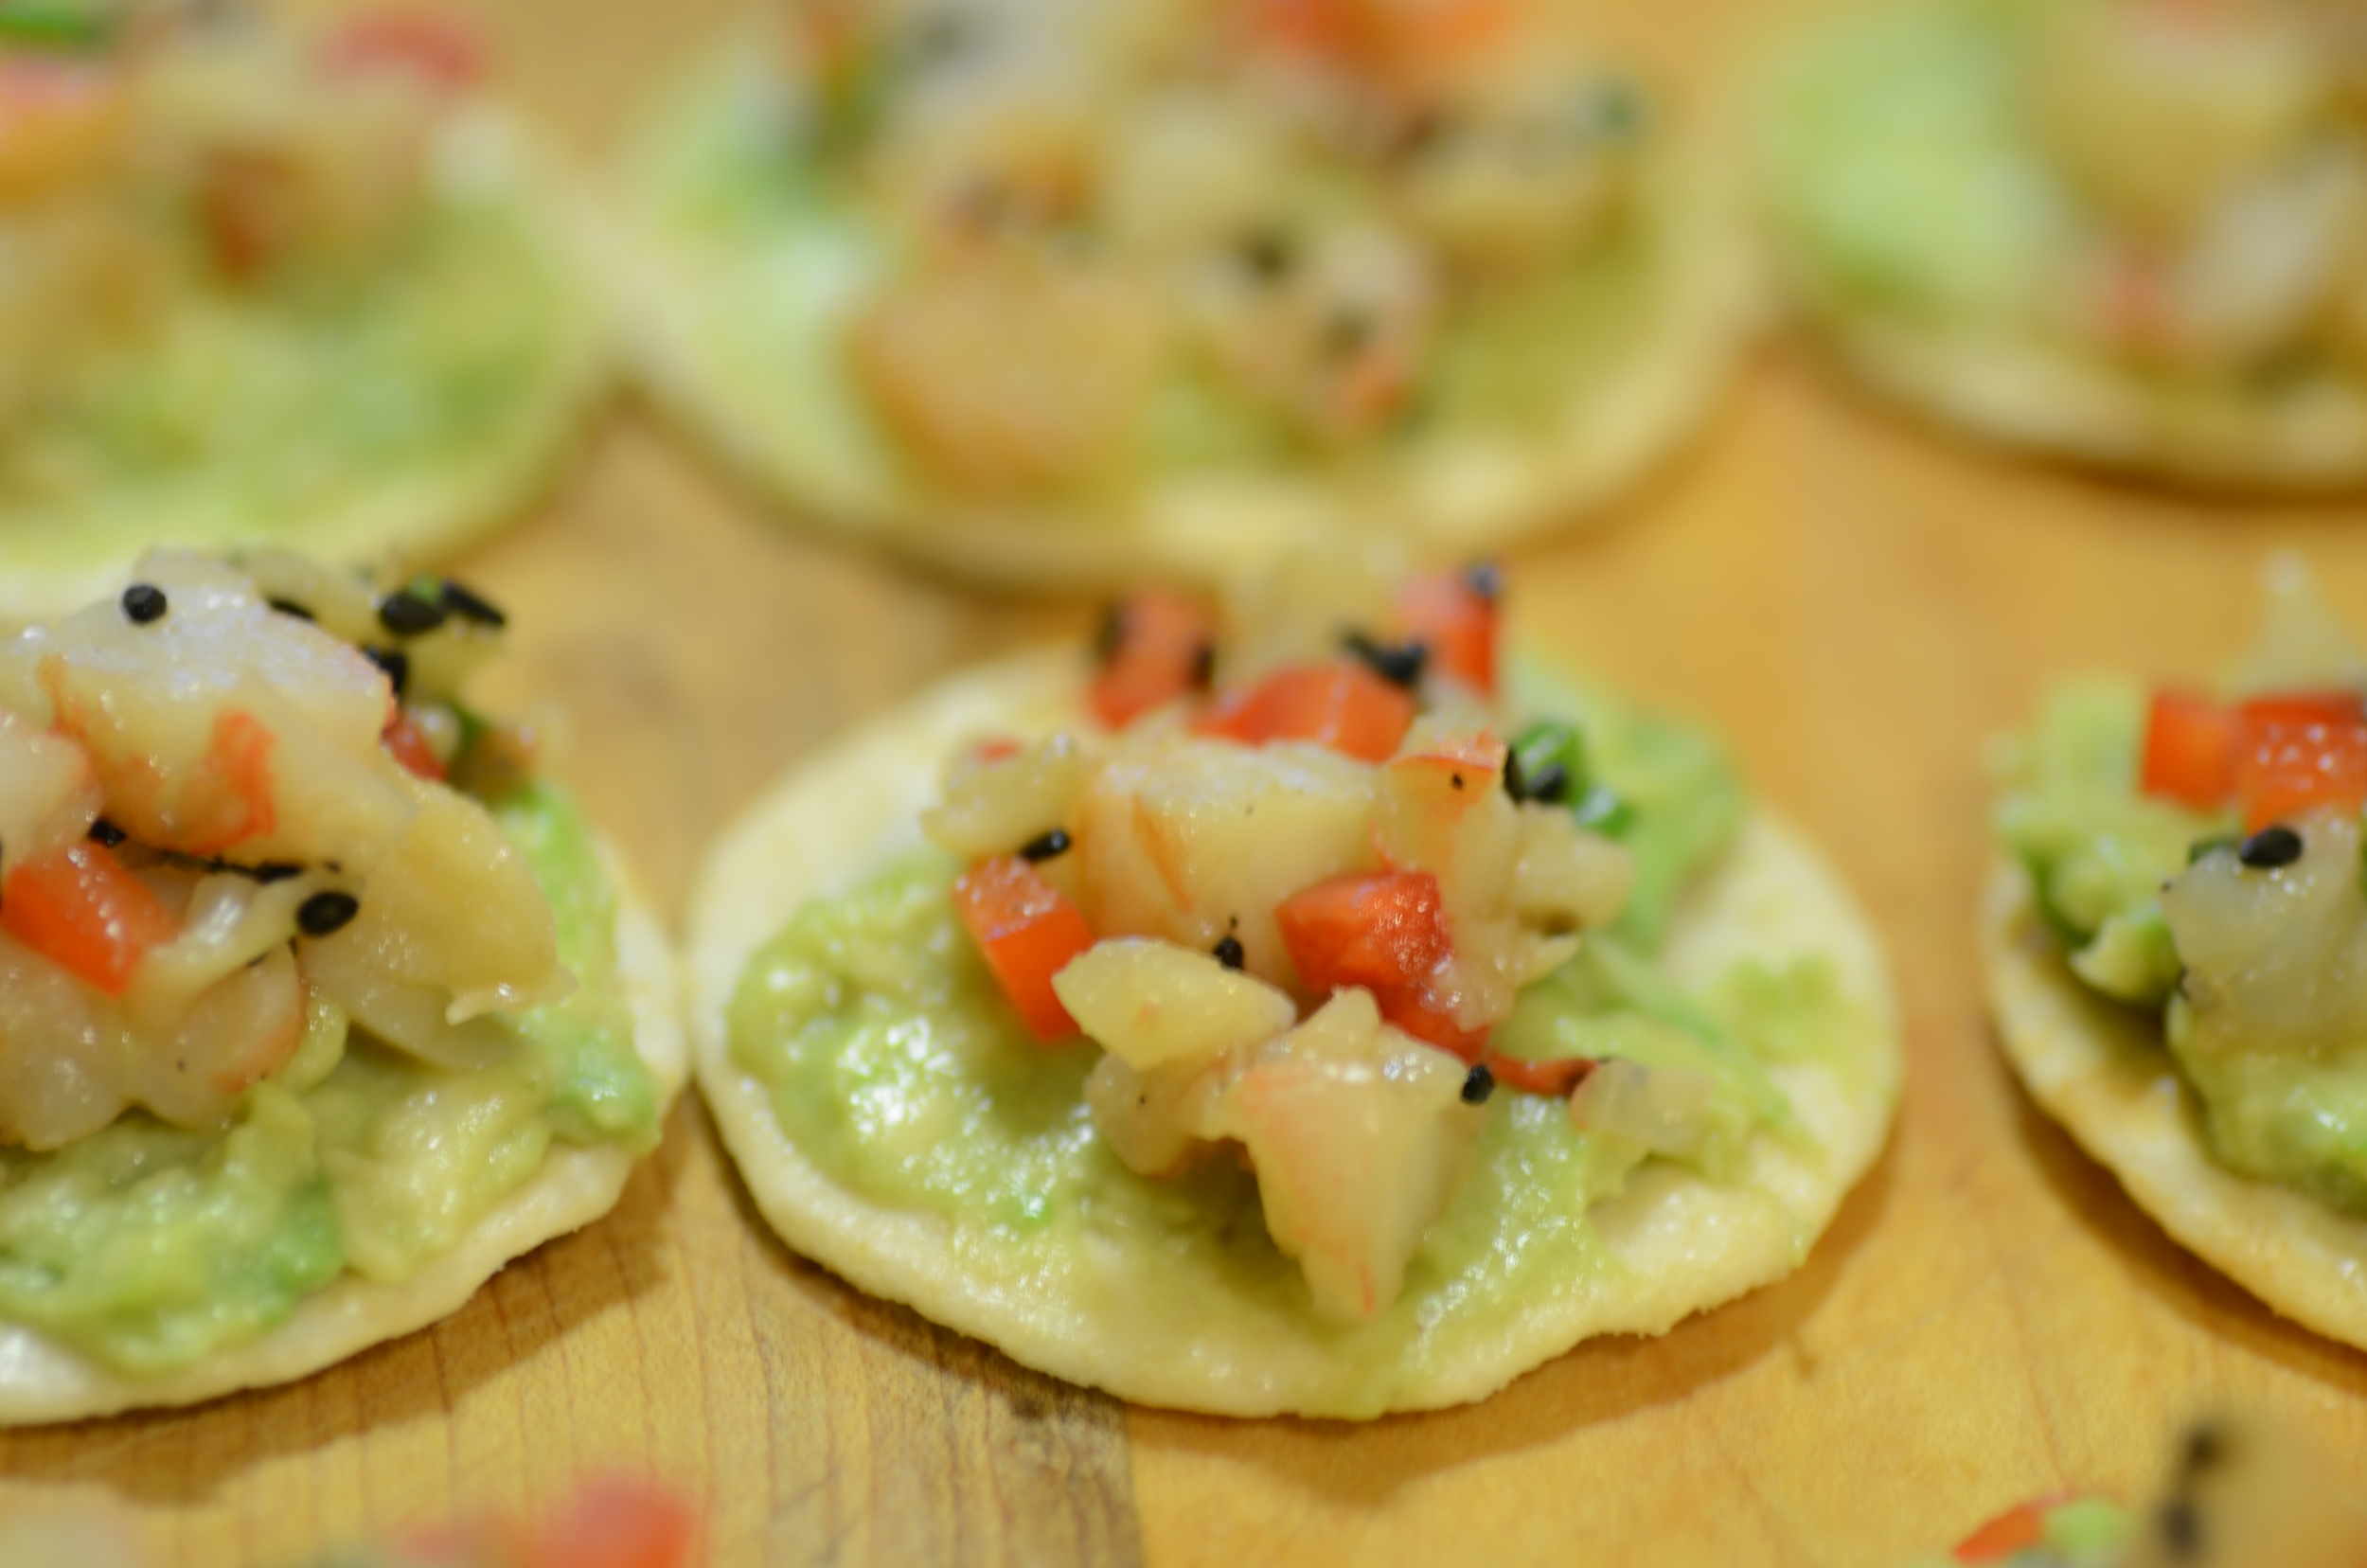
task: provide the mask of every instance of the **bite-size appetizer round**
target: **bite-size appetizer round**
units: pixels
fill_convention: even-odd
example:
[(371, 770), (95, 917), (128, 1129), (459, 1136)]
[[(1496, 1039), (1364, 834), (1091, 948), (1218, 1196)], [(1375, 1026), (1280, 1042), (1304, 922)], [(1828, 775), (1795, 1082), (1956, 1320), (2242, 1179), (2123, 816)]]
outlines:
[(1591, 1334), (1652, 1332), (1793, 1271), (1884, 1140), (1899, 1089), (1900, 1053), (1883, 959), (1855, 903), (1811, 849), (1757, 806), (1706, 736), (1523, 664), (1500, 680), (1493, 575), (1388, 579), (1326, 556), (1239, 599), (1220, 621), (1194, 598), (1152, 592), (1120, 603), (1095, 661), (1053, 650), (959, 677), (794, 771), (717, 843), (690, 905), (694, 1061), (718, 1126), (761, 1211), (791, 1245), (848, 1278), (1053, 1374), (1147, 1403), (1237, 1415), (1370, 1416), (1477, 1399)]
[(108, 590), (149, 545), (284, 544), (345, 565), (434, 559), (506, 522), (555, 467), (609, 365), (597, 292), (576, 280), (579, 229), (546, 157), (484, 91), (481, 49), (459, 26), (413, 14), (361, 14), (319, 31), (271, 27), (243, 8), (173, 0), (14, 0), (0, 6), (0, 617), (59, 615)]
[(632, 230), (620, 283), (640, 368), (659, 395), (759, 483), (811, 518), (977, 578), (1027, 588), (1130, 585), (1153, 575), (1201, 580), (1272, 560), (1339, 515), (1452, 559), (1596, 509), (1668, 453), (1699, 423), (1725, 380), (1753, 314), (1739, 245), (1640, 83), (1589, 48), (1568, 9), (1543, 0), (780, 0), (658, 104), (629, 152), (617, 198)]
[(2058, 1494), (2024, 1503), (1982, 1523), (1948, 1553), (1918, 1559), (1910, 1568), (2174, 1568), (2180, 1564), (2212, 1563), (2233, 1568), (2351, 1568), (2367, 1551), (2367, 1512), (2314, 1446), (2262, 1421), (2216, 1418), (2197, 1424), (2181, 1435), (2159, 1489), (2145, 1506), (2129, 1507), (2100, 1497)]
[(608, 1211), (686, 1072), (667, 945), (567, 795), (534, 775), (532, 736), (468, 707), (457, 685), (503, 642), (501, 612), (458, 584), (420, 579), (384, 592), (282, 551), (229, 562), (191, 553), (151, 553), (120, 594), (0, 643), (0, 1425), (60, 1421), (293, 1380), (451, 1313), (507, 1261)]
[(1870, 384), (1949, 423), (1996, 440), (2124, 471), (2219, 487), (2316, 490), (2367, 482), (2367, 40), (2345, 7), (2318, 0), (1919, 0), (1833, 23), (1770, 70), (1754, 107), (1754, 142), (1780, 269), (1809, 325)]
[(2172, 1237), (2287, 1317), (2334, 1338), (2367, 1347), (2367, 890), (2362, 890), (2361, 810), (2367, 803), (2367, 667), (2292, 561), (2274, 567), (2269, 624), (2260, 647), (2213, 691), (2100, 679), (2066, 683), (2048, 695), (2029, 731), (2004, 751), (1995, 826), (2002, 855), (1981, 918), (1989, 994), (2006, 1056), (2029, 1091)]

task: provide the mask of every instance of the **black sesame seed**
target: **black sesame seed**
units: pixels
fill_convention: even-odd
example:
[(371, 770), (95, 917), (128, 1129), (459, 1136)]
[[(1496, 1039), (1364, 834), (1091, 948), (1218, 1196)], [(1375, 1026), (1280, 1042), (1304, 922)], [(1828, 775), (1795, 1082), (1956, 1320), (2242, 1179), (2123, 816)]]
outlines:
[(329, 935), (347, 925), (358, 915), (358, 901), (352, 894), (337, 891), (324, 891), (309, 897), (298, 908), (296, 918), (299, 929), (307, 935), (317, 937)]
[(1495, 1087), (1495, 1078), (1489, 1068), (1484, 1064), (1473, 1064), (1469, 1069), (1461, 1091), (1461, 1097), (1465, 1103), (1484, 1104), (1490, 1098)]
[(1502, 784), (1507, 796), (1517, 804), (1527, 798), (1527, 787), (1517, 750), (1508, 750), (1501, 775)]
[(205, 871), (239, 875), (265, 884), (291, 879), (301, 874), (305, 868), (297, 863), (265, 862), (251, 865), (235, 863), (220, 858), (210, 858), (197, 862)]
[(128, 836), (125, 831), (101, 816), (94, 821), (88, 832), (89, 838), (104, 846), (115, 847), (124, 843)]
[(1344, 640), (1344, 647), (1383, 680), (1400, 687), (1411, 688), (1418, 684), (1429, 656), (1428, 645), (1421, 641), (1413, 640), (1400, 644), (1380, 644), (1361, 633), (1350, 633)]
[(1229, 935), (1217, 941), (1211, 953), (1225, 969), (1240, 971), (1245, 963), (1245, 950), (1237, 936)]
[(266, 599), (267, 606), (274, 612), (309, 622), (317, 622), (317, 616), (311, 609), (294, 601), (275, 597)]
[(2302, 856), (2304, 846), (2299, 835), (2287, 826), (2275, 825), (2262, 829), (2244, 840), (2237, 852), (2239, 862), (2248, 869), (2271, 870), (2292, 864)]
[(2184, 1476), (2191, 1480), (2217, 1468), (2227, 1456), (2228, 1446), (2225, 1433), (2216, 1425), (2203, 1424), (2196, 1427), (2186, 1435), (2181, 1458)]
[(1569, 784), (1567, 772), (1561, 763), (1549, 763), (1533, 777), (1525, 780), (1525, 799), (1544, 805), (1561, 805), (1568, 797)]
[(1126, 611), (1123, 601), (1115, 601), (1105, 606), (1096, 625), (1092, 643), (1093, 653), (1097, 664), (1106, 665), (1114, 658), (1125, 641)]
[(121, 599), (122, 608), (128, 618), (134, 624), (148, 625), (163, 617), (168, 612), (168, 599), (163, 591), (150, 584), (133, 584), (126, 589)]
[(1039, 863), (1055, 858), (1066, 852), (1071, 846), (1071, 838), (1064, 830), (1055, 828), (1023, 844), (1018, 851), (1021, 858), (1030, 863)]
[(445, 623), (446, 612), (442, 605), (407, 590), (386, 596), (379, 604), (378, 618), (388, 631), (400, 636), (414, 636), (435, 631)]
[(1239, 254), (1243, 265), (1259, 281), (1269, 283), (1278, 282), (1292, 271), (1296, 260), (1295, 251), (1288, 235), (1278, 230), (1267, 229), (1254, 232), (1242, 241)]
[(440, 598), (443, 609), (467, 620), (496, 629), (507, 626), (507, 615), (501, 609), (462, 584), (447, 579), (440, 586)]
[(410, 669), (409, 657), (401, 650), (365, 646), (360, 651), (387, 675), (394, 694), (399, 700), (405, 694)]
[(1500, 564), (1491, 561), (1482, 561), (1467, 568), (1463, 579), (1475, 595), (1491, 605), (1501, 598), (1503, 591), (1503, 578)]
[(2200, 1559), (2203, 1534), (2200, 1518), (2190, 1499), (2173, 1499), (2161, 1508), (2158, 1521), (2168, 1558), (2174, 1561), (2191, 1561)]
[(1195, 652), (1190, 683), (1194, 689), (1206, 689), (1213, 685), (1217, 654), (1214, 643), (1202, 643)]

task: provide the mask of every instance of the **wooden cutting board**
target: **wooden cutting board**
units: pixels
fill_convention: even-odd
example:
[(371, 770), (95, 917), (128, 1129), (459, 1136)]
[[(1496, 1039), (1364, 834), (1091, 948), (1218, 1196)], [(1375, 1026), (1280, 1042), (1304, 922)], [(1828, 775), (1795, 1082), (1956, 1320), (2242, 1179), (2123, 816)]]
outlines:
[[(1513, 619), (1522, 637), (1723, 729), (1764, 794), (1819, 835), (1876, 914), (1905, 1000), (1913, 1073), (1895, 1142), (1796, 1278), (1651, 1340), (1590, 1344), (1474, 1408), (1369, 1424), (1221, 1421), (1137, 1409), (1055, 1382), (841, 1285), (765, 1233), (692, 1103), (611, 1219), (510, 1267), (454, 1319), (296, 1386), (177, 1413), (0, 1437), (0, 1510), (79, 1498), (131, 1509), (161, 1565), (260, 1564), (476, 1508), (545, 1506), (591, 1472), (650, 1470), (701, 1500), (716, 1564), (1421, 1562), (1893, 1565), (2014, 1501), (2072, 1487), (2143, 1496), (2179, 1423), (2199, 1411), (2261, 1407), (2367, 1460), (2367, 1359), (2287, 1325), (2174, 1248), (2014, 1087), (1995, 1055), (1976, 987), (1969, 923), (1984, 850), (1982, 748), (2056, 671), (2102, 667), (2196, 676), (2231, 651), (2250, 623), (2254, 573), (2272, 547), (2305, 550), (2354, 622), (2367, 627), (2367, 508), (2206, 506), (1971, 451), (1866, 403), (1798, 348), (1771, 349), (1689, 460), (1604, 524), (1518, 558)], [(970, 660), (1084, 625), (1083, 609), (981, 599), (817, 540), (721, 481), (685, 442), (625, 406), (536, 516), (469, 566), (514, 613), (518, 655), (485, 695), (511, 707), (549, 701), (573, 716), (566, 775), (672, 911), (706, 834), (778, 771), (855, 721)], [(722, 19), (730, 0), (489, 0), (484, 9), (523, 95), (589, 152), (605, 144), (639, 87)], [(1604, 24), (1679, 87), (1711, 81), (1729, 45), (1763, 20), (1740, 0), (1663, 0)]]

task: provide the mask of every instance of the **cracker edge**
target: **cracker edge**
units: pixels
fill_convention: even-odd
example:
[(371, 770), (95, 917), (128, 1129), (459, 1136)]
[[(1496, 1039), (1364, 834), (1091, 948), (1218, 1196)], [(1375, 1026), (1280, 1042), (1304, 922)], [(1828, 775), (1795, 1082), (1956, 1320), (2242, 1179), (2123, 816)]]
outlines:
[(1992, 869), (1980, 910), (1980, 947), (1989, 1000), (2004, 1056), (2035, 1101), (2174, 1239), (2280, 1314), (2330, 1338), (2367, 1348), (2367, 1220), (2352, 1219), (2290, 1187), (2233, 1173), (2212, 1159), (2202, 1136), (2198, 1101), (2175, 1070), (2156, 1023), (2133, 1009), (2116, 1007), (2080, 986), (2038, 918), (2028, 875), (2020, 866), (2001, 856)]

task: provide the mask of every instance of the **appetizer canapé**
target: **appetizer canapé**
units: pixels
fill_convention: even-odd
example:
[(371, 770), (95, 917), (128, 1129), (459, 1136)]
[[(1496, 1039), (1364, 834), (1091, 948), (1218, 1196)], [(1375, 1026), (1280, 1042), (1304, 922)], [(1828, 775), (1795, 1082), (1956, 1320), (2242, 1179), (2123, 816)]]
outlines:
[(146, 546), (284, 543), (344, 564), (374, 565), (394, 550), (419, 561), (502, 523), (551, 467), (600, 378), (599, 318), (588, 293), (571, 282), (570, 237), (533, 151), (480, 90), (478, 48), (456, 26), (406, 15), (361, 15), (321, 34), (277, 29), (243, 9), (162, 0), (0, 0), (0, 615), (60, 614), (107, 590)]
[(1475, 1399), (1591, 1333), (1651, 1332), (1795, 1269), (1886, 1133), (1900, 1061), (1882, 961), (1852, 901), (1808, 848), (1753, 807), (1717, 747), (1700, 734), (1525, 668), (1499, 671), (1493, 575), (1416, 577), (1396, 590), (1350, 558), (1328, 558), (1214, 616), (1193, 599), (1148, 594), (1120, 604), (1094, 668), (1065, 651), (1018, 660), (954, 682), (796, 772), (718, 844), (693, 901), (691, 953), (701, 1081), (758, 1205), (791, 1243), (855, 1281), (1059, 1375), (1148, 1402), (1237, 1414), (1370, 1415)]
[(2367, 1515), (2312, 1446), (2259, 1422), (2213, 1419), (2186, 1432), (2149, 1506), (2136, 1510), (2101, 1498), (2061, 1495), (2031, 1501), (1984, 1522), (1946, 1555), (1918, 1559), (1913, 1568), (2353, 1568), (2367, 1551)]
[(2361, 808), (2367, 804), (2367, 665), (2316, 601), (2295, 563), (2284, 562), (2262, 647), (2215, 693), (2091, 680), (2057, 687), (2008, 757), (1996, 820), (2002, 856), (1983, 920), (1990, 990), (2006, 1053), (2031, 1092), (2171, 1235), (2286, 1315), (2331, 1336), (2367, 1346), (2367, 892), (2362, 892)]
[(1539, 0), (785, 0), (660, 105), (632, 152), (620, 195), (633, 227), (628, 302), (643, 366), (660, 392), (753, 474), (807, 511), (970, 574), (1025, 585), (1129, 582), (1153, 572), (1207, 579), (1276, 555), (1337, 514), (1457, 557), (1515, 533), (1571, 520), (1623, 487), (1690, 431), (1721, 382), (1746, 325), (1738, 250), (1681, 163), (1662, 104), (1587, 45), (1567, 8)]
[(0, 644), (0, 1424), (62, 1419), (292, 1379), (449, 1313), (509, 1258), (606, 1212), (658, 1127), (683, 1069), (667, 956), (566, 795), (532, 776), (530, 738), (468, 708), (456, 685), (501, 643), (502, 614), (461, 585), (422, 579), (383, 592), (281, 552), (229, 563), (188, 553), (152, 553), (121, 594)]
[(1783, 62), (1755, 108), (1772, 229), (1787, 276), (1810, 323), (1870, 382), (1940, 418), (1999, 439), (2133, 471), (2216, 484), (2318, 489), (2367, 481), (2367, 48), (2348, 7), (2316, 0), (1919, 0), (1844, 20)]

